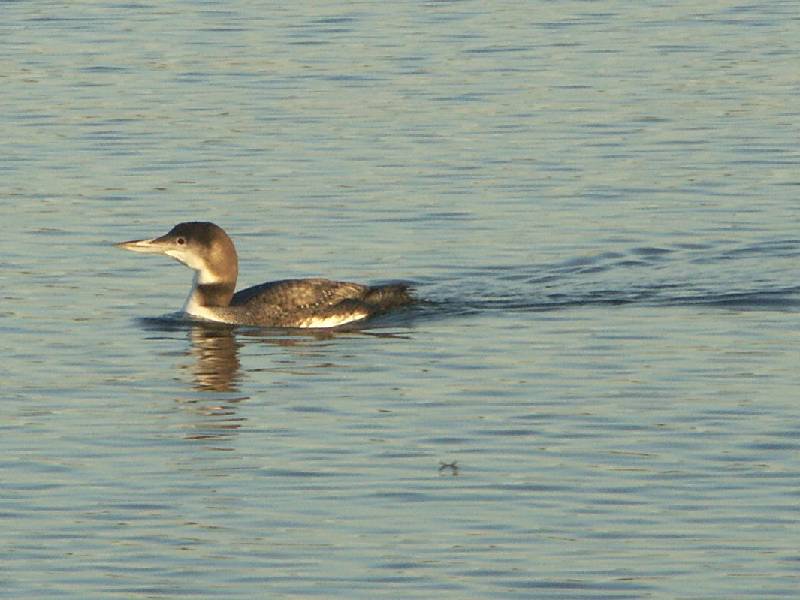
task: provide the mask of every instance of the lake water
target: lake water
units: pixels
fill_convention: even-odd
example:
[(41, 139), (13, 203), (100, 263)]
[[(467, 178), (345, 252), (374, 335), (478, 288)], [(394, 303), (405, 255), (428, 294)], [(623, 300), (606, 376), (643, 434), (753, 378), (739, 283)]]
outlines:
[[(684, 2), (298, 2), (268, 5), (234, 2), (5, 2), (0, 5), (1, 256), (0, 596), (10, 598), (682, 598), (797, 598), (800, 593), (800, 200), (798, 3)], [(348, 333), (218, 329), (164, 318), (182, 306), (192, 273), (167, 259), (120, 252), (112, 242), (157, 235), (184, 220), (213, 220), (228, 230), (240, 250), (240, 286), (288, 277), (322, 276), (366, 282), (413, 280), (420, 305)]]

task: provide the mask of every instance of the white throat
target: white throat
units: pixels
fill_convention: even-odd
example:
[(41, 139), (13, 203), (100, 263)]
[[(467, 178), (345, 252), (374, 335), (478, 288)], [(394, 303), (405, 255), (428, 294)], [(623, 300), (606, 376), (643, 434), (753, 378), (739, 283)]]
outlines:
[(182, 309), (183, 312), (192, 315), (196, 315), (200, 307), (196, 299), (196, 293), (197, 287), (200, 282), (200, 271), (195, 271), (191, 290), (186, 300)]
[(223, 280), (216, 278), (209, 280), (202, 280), (203, 271), (195, 271), (192, 288), (189, 295), (186, 300), (182, 309), (182, 312), (191, 316), (207, 320), (221, 322), (225, 322), (223, 318), (216, 314), (214, 308), (201, 305), (198, 301), (196, 293), (198, 285), (210, 283), (218, 283)]
[(215, 273), (209, 269), (206, 261), (195, 253), (183, 250), (171, 249), (165, 252), (166, 255), (170, 256), (195, 271), (194, 280), (194, 284), (215, 284), (224, 282), (225, 278)]
[(206, 269), (199, 269), (195, 271), (194, 282), (193, 287), (199, 285), (213, 284), (224, 283), (225, 279), (221, 277)]

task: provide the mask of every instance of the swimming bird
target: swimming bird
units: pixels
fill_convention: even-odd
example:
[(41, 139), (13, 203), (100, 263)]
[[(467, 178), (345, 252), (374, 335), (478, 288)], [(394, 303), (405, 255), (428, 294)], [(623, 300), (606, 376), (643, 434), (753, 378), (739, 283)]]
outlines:
[(165, 235), (151, 239), (134, 240), (115, 244), (120, 248), (136, 252), (160, 254), (172, 257), (195, 271), (192, 290), (183, 308), (185, 314), (201, 319), (231, 324), (294, 328), (329, 328), (364, 319), (413, 302), (406, 283), (375, 286), (317, 278), (307, 279), (290, 279), (264, 283), (235, 292), (238, 273), (238, 256), (233, 242), (222, 228), (210, 222), (185, 222), (176, 225)]

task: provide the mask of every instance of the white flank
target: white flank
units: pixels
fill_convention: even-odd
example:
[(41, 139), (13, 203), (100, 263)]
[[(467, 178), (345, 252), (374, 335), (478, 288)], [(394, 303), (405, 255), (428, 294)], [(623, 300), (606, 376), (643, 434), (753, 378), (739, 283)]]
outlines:
[(311, 317), (301, 322), (298, 326), (305, 328), (330, 328), (366, 318), (369, 314), (360, 312), (324, 317)]

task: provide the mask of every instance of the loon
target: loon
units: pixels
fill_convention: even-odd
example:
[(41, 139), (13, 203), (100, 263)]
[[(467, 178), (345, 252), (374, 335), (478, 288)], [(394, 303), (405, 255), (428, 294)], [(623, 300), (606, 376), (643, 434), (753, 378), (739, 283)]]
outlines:
[(370, 286), (319, 278), (305, 279), (290, 279), (264, 283), (234, 293), (238, 274), (238, 258), (233, 242), (222, 228), (210, 222), (185, 222), (176, 225), (165, 235), (151, 239), (134, 240), (115, 244), (119, 248), (136, 252), (162, 254), (172, 257), (195, 271), (192, 289), (182, 311), (192, 317), (229, 324), (289, 328), (329, 328), (364, 319), (413, 302), (408, 286), (402, 283), (377, 286)]

